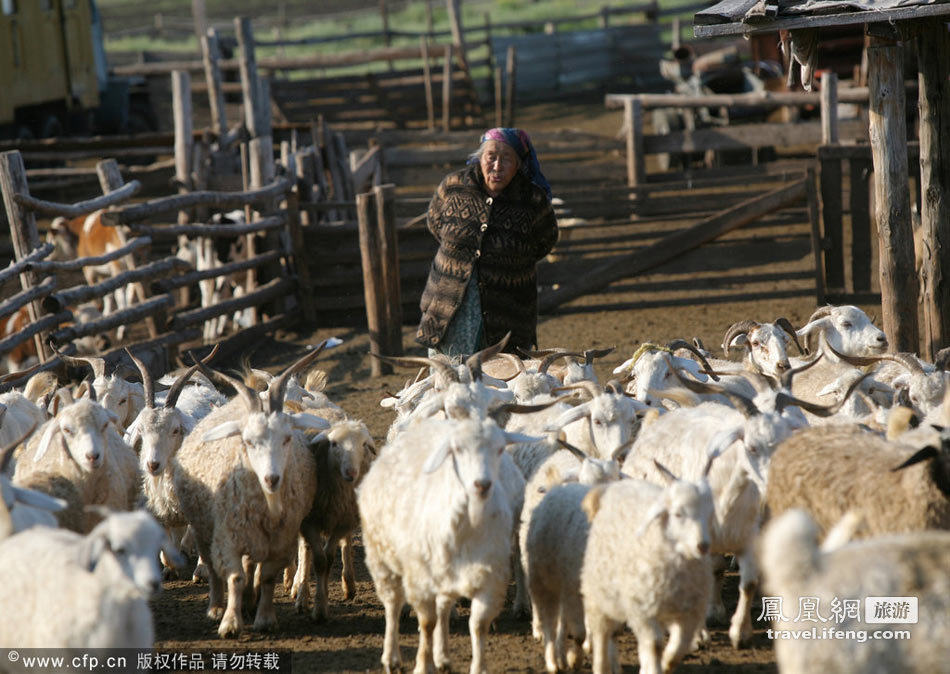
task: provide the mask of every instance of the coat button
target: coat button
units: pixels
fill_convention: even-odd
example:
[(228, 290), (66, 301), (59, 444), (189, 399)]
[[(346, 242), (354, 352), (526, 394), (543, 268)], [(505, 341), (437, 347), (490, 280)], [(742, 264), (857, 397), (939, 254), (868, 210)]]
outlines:
[(483, 232), (485, 232), (488, 228), (488, 227), (487, 223), (482, 223), (480, 227), (480, 231)]
[(488, 205), (492, 205), (493, 201), (493, 199), (492, 197), (488, 197), (486, 201), (486, 202)]
[(475, 257), (478, 258), (480, 257), (481, 253), (481, 251), (480, 250), (476, 250), (475, 253)]

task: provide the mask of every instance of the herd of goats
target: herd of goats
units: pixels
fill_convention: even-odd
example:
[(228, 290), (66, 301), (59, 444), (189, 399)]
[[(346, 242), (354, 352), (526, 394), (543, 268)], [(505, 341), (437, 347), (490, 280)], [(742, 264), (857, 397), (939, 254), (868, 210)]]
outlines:
[[(395, 416), (379, 449), (365, 425), (327, 398), (325, 373), (314, 368), (319, 346), (277, 376), (245, 366), (243, 373), (224, 374), (205, 360), (155, 381), (138, 359), (141, 382), (106, 373), (102, 359), (63, 357), (69, 366), (91, 368), (93, 375), (77, 387), (62, 386), (50, 373), (35, 374), (22, 390), (0, 394), (0, 647), (153, 647), (155, 638), (149, 600), (168, 573), (193, 569), (181, 551), (197, 552), (195, 573), (208, 579), (208, 612), (223, 639), (241, 634), (246, 611), (256, 631), (276, 628), (275, 584), (285, 582), (298, 610), (327, 621), (330, 568), (340, 548), (344, 597), (355, 595), (353, 535), (359, 528), (366, 562), (386, 614), (382, 664), (387, 672), (401, 669), (398, 622), (407, 604), (418, 618), (419, 638), (414, 672), (449, 670), (449, 619), (460, 597), (470, 599), (471, 673), (488, 671), (485, 644), (491, 622), (502, 612), (512, 575), (516, 586), (512, 610), (529, 618), (548, 672), (579, 668), (589, 653), (596, 674), (621, 670), (613, 636), (626, 625), (636, 637), (641, 673), (668, 672), (709, 638), (705, 621), (729, 621), (729, 638), (736, 649), (753, 637), (752, 603), (756, 593), (785, 600), (774, 627), (793, 628), (801, 597), (811, 598), (822, 622), (852, 635), (874, 628), (860, 611), (830, 612), (843, 602), (875, 597), (916, 597), (918, 623), (905, 625), (912, 639), (775, 639), (775, 652), (781, 672), (946, 672), (950, 606), (950, 431), (950, 378), (946, 362), (929, 363), (909, 353), (889, 353), (886, 335), (856, 306), (822, 307), (798, 330), (785, 318), (769, 323), (743, 321), (728, 327), (718, 359), (697, 340), (640, 345), (604, 385), (593, 367), (609, 351), (504, 353), (505, 340), (459, 363), (426, 358), (389, 359), (397, 366), (420, 368), (418, 376), (382, 402)], [(739, 565), (739, 600), (730, 619), (720, 595), (727, 555)]]

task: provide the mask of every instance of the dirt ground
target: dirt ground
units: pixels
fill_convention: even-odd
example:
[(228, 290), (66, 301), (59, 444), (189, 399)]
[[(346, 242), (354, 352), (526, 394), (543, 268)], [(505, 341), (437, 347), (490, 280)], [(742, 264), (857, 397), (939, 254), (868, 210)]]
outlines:
[[(732, 235), (641, 276), (615, 283), (605, 291), (574, 301), (550, 316), (542, 316), (539, 325), (539, 346), (581, 349), (616, 345), (617, 349), (597, 366), (603, 380), (643, 342), (698, 337), (714, 352), (731, 323), (748, 318), (766, 321), (783, 316), (800, 327), (815, 308), (813, 258), (799, 221), (795, 226), (778, 223), (768, 229)], [(216, 637), (216, 623), (205, 617), (208, 587), (185, 581), (169, 582), (154, 603), (158, 647), (172, 651), (209, 653), (222, 650), (291, 652), (294, 674), (313, 672), (358, 672), (379, 670), (385, 617), (358, 548), (358, 591), (354, 600), (344, 601), (339, 582), (334, 581), (330, 595), (332, 619), (328, 624), (314, 624), (307, 615), (298, 615), (282, 586), (277, 591), (278, 630), (271, 634), (257, 634), (248, 630), (238, 639), (224, 642)], [(352, 416), (363, 419), (380, 443), (393, 416), (377, 404), (387, 391), (396, 391), (413, 372), (402, 371), (376, 379), (369, 377), (368, 336), (363, 330), (326, 327), (310, 332), (280, 334), (260, 347), (253, 355), (254, 366), (279, 369), (304, 353), (305, 346), (335, 335), (345, 342), (322, 356), (318, 365), (329, 373), (328, 393)], [(724, 626), (711, 627), (711, 645), (687, 657), (678, 672), (775, 672), (774, 654), (763, 624), (757, 624), (752, 648), (733, 650)], [(488, 642), (487, 660), (491, 671), (520, 672), (543, 671), (542, 647), (532, 639), (529, 620), (512, 617), (507, 610), (498, 618)], [(541, 113), (534, 120), (539, 126), (556, 124), (613, 134), (619, 126), (619, 115), (596, 108), (585, 111), (563, 110), (560, 119)], [(454, 670), (467, 670), (471, 655), (465, 608), (449, 639)], [(403, 662), (412, 664), (417, 641), (415, 618), (410, 616), (400, 624)], [(626, 672), (637, 671), (635, 639), (627, 632), (619, 638), (620, 658)], [(403, 328), (405, 353), (422, 355), (424, 350), (413, 342), (414, 325)], [(736, 606), (736, 573), (726, 574), (727, 608)], [(761, 610), (757, 600), (752, 617)], [(871, 314), (877, 307), (863, 306)]]

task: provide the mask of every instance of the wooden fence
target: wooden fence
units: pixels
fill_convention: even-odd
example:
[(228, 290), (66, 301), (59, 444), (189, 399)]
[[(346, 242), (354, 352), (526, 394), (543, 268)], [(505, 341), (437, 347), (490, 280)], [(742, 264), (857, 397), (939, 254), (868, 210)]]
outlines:
[[(0, 305), (0, 316), (6, 316), (29, 302), (32, 324), (24, 331), (0, 342), (0, 355), (29, 339), (35, 339), (38, 356), (45, 369), (56, 366), (58, 358), (50, 358), (47, 340), (68, 353), (75, 351), (70, 344), (83, 336), (105, 334), (120, 326), (133, 326), (132, 340), (125, 345), (139, 354), (158, 372), (167, 367), (169, 351), (184, 343), (200, 341), (202, 323), (253, 306), (262, 312), (262, 320), (221, 341), (224, 351), (244, 348), (248, 342), (296, 321), (298, 272), (293, 242), (301, 241), (296, 209), (276, 206), (282, 199), (295, 203), (295, 179), (281, 178), (261, 189), (242, 192), (195, 192), (161, 198), (142, 203), (128, 203), (141, 186), (135, 181), (123, 185), (114, 159), (97, 164), (105, 195), (75, 204), (61, 204), (40, 200), (30, 195), (21, 156), (16, 151), (0, 154), (0, 183), (18, 259), (1, 274), (4, 280), (19, 274), (23, 291)], [(101, 257), (58, 262), (45, 262), (53, 245), (40, 243), (34, 215), (77, 217), (108, 207), (101, 219), (105, 225), (125, 227), (132, 237), (124, 247)], [(280, 231), (280, 247), (233, 264), (202, 271), (181, 272), (189, 266), (175, 256), (154, 255), (168, 246), (159, 245), (182, 235), (235, 238), (268, 231)], [(214, 305), (194, 308), (178, 304), (173, 291), (206, 280), (258, 268), (283, 259), (279, 274), (241, 295)], [(260, 219), (247, 225), (162, 224), (162, 215), (175, 220), (180, 210), (204, 207), (231, 208), (253, 206), (261, 212)], [(72, 308), (128, 286), (138, 286), (138, 304), (88, 323), (75, 323)], [(64, 288), (68, 273), (124, 257), (128, 271), (89, 287), (84, 284)], [(125, 358), (121, 347), (101, 355), (112, 365)], [(133, 327), (144, 321), (148, 335)], [(5, 386), (17, 385), (16, 379)]]
[[(870, 145), (823, 145), (818, 150), (822, 234), (821, 239), (822, 264), (827, 294), (832, 301), (880, 301), (880, 294), (872, 292), (872, 273), (876, 234), (872, 226), (874, 209), (873, 200), (873, 166)], [(911, 192), (912, 202), (920, 206), (919, 143), (911, 142), (908, 146)]]

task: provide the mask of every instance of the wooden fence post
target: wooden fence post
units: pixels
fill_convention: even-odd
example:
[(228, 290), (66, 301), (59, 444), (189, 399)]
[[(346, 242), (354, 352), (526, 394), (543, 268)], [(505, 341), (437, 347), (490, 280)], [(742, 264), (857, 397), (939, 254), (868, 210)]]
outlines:
[(944, 23), (931, 23), (921, 26), (917, 39), (920, 124), (920, 182), (923, 198), (921, 202), (921, 231), (922, 249), (921, 272), (923, 284), (922, 293), (925, 319), (923, 353), (928, 360), (932, 360), (937, 352), (950, 344), (950, 262), (946, 259), (950, 251), (950, 198), (948, 180), (950, 173), (950, 89), (948, 85), (950, 50), (950, 43)]
[(506, 110), (505, 114), (506, 126), (513, 128), (515, 117), (516, 79), (516, 49), (514, 45), (509, 45), (506, 56), (506, 78), (507, 76), (505, 96)]
[(435, 127), (435, 121), (434, 116), (435, 112), (434, 105), (432, 76), (429, 55), (428, 40), (425, 35), (420, 38), (420, 47), (423, 66), (424, 85), (427, 115), (427, 128), (432, 131)]
[(822, 245), (824, 250), (825, 283), (832, 293), (840, 293), (844, 291), (845, 280), (844, 276), (842, 214), (842, 179), (841, 160), (836, 156), (822, 159), (819, 151), (820, 163), (820, 186), (823, 233)]
[(452, 87), (452, 64), (453, 50), (452, 45), (446, 45), (445, 57), (443, 70), (442, 95), (443, 129), (447, 134), (451, 128), (451, 109)]
[(212, 27), (208, 29), (207, 34), (201, 37), (201, 44), (211, 115), (212, 129), (221, 141), (228, 133), (225, 100), (222, 84), (222, 76), (219, 63), (221, 57), (220, 46), (216, 30)]
[[(193, 140), (190, 74), (186, 71), (177, 70), (172, 72), (172, 91), (175, 138), (175, 177), (178, 184), (180, 193), (187, 193), (191, 188), (191, 163), (193, 155)], [(178, 216), (178, 224), (184, 224), (190, 221), (188, 212), (181, 211)]]
[(852, 268), (852, 286), (855, 293), (871, 292), (871, 264), (872, 250), (871, 241), (870, 182), (873, 171), (871, 160), (854, 158), (850, 160), (850, 203), (852, 242), (851, 246)]
[[(97, 162), (96, 169), (102, 191), (105, 195), (125, 185), (115, 158)], [(160, 314), (157, 321), (155, 317), (150, 315), (145, 317), (145, 322), (150, 338), (155, 339), (164, 331), (166, 324), (165, 315)], [(143, 283), (137, 282), (132, 284), (132, 286), (141, 303), (145, 303), (149, 297)], [(134, 254), (130, 253), (124, 259), (129, 270), (134, 270), (136, 266)], [(128, 243), (123, 227), (118, 227), (116, 232), (123, 247)], [(166, 350), (163, 366), (167, 371), (168, 355)], [(162, 329), (160, 331), (158, 325), (162, 325)]]
[(919, 351), (919, 339), (917, 313), (918, 295), (918, 282), (915, 269), (908, 180), (908, 168), (902, 46), (893, 40), (872, 36), (868, 50), (870, 106), (870, 138), (875, 175), (875, 204), (880, 244), (879, 249), (883, 323), (892, 350), (915, 352)]
[(389, 184), (374, 187), (377, 215), (378, 239), (379, 246), (378, 255), (382, 262), (381, 275), (385, 301), (386, 355), (398, 356), (402, 354), (402, 317), (398, 241), (396, 225), (395, 196), (395, 185)]
[(837, 145), (839, 141), (838, 104), (837, 86), (838, 82), (838, 74), (831, 72), (824, 72), (821, 77), (821, 89), (820, 106), (822, 141), (822, 145)]
[(200, 42), (207, 32), (207, 17), (205, 0), (192, 0), (192, 10), (195, 32)]
[(811, 233), (810, 232), (811, 245), (815, 263), (816, 302), (818, 306), (825, 305), (825, 293), (822, 269), (822, 250), (818, 194), (816, 186), (816, 177), (814, 167), (808, 167), (806, 174), (806, 184), (808, 209)]
[[(359, 237), (363, 278), (364, 296), (371, 353), (383, 356), (388, 345), (386, 340), (389, 328), (386, 323), (384, 290), (382, 286), (382, 261), (379, 255), (379, 229), (377, 223), (377, 210), (375, 206), (375, 195), (371, 192), (357, 195), (356, 200)], [(393, 372), (391, 366), (375, 358), (370, 358), (371, 376), (376, 377)]]
[(500, 66), (496, 66), (493, 72), (494, 80), (495, 118), (495, 126), (499, 127), (503, 126), (503, 116), (504, 112), (503, 103), (502, 72)]
[(608, 30), (610, 23), (610, 9), (609, 5), (604, 5), (601, 9), (601, 14), (600, 25), (603, 30)]
[(643, 133), (642, 104), (640, 99), (629, 97), (624, 100), (624, 125), (626, 133), (627, 166), (628, 186), (633, 187), (643, 184), (646, 178)]
[[(29, 191), (24, 163), (19, 151), (14, 150), (0, 153), (0, 188), (10, 228), (10, 233), (14, 248), (14, 253), (17, 260), (23, 259), (40, 245), (40, 241), (34, 214), (13, 199), (16, 194), (29, 195)], [(38, 360), (42, 363), (46, 362), (51, 354), (45, 343), (45, 332), (34, 336)], [(20, 274), (21, 289), (28, 290), (37, 284), (37, 276), (35, 272), (27, 271)], [(41, 304), (38, 300), (27, 304), (31, 323), (36, 322), (42, 314)]]
[(672, 21), (672, 30), (671, 47), (674, 52), (681, 47), (681, 19), (678, 17), (674, 17)]
[[(245, 118), (245, 124), (252, 138), (267, 135), (271, 132), (264, 121), (265, 113), (256, 61), (253, 32), (250, 18), (244, 17), (236, 17), (234, 21), (239, 47), (239, 66), (243, 95)], [(269, 99), (266, 103), (269, 111)]]

